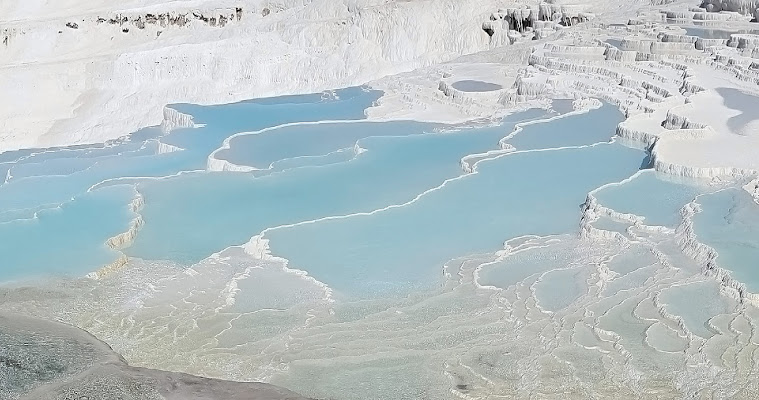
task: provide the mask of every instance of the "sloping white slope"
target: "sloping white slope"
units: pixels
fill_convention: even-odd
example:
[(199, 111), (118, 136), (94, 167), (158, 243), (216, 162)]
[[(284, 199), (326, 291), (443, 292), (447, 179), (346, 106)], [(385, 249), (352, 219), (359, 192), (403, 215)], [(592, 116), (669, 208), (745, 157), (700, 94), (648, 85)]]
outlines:
[[(364, 83), (381, 77), (453, 59), (459, 56), (489, 49), (492, 41), (482, 27), (494, 12), (511, 7), (539, 7), (535, 0), (282, 0), (278, 1), (234, 0), (136, 0), (117, 2), (102, 0), (5, 0), (0, 6), (0, 151), (18, 148), (101, 141), (123, 135), (146, 125), (159, 124), (164, 104), (175, 102), (216, 103), (290, 93), (300, 93)], [(586, 9), (599, 14), (607, 11), (635, 13), (628, 2), (612, 1), (589, 5), (573, 0), (550, 5), (550, 9), (574, 15)], [(647, 1), (635, 1), (635, 8), (647, 5)]]
[[(97, 23), (97, 18), (113, 19), (119, 12), (101, 10), (96, 4), (86, 4), (85, 14), (76, 14), (73, 3), (69, 8), (59, 5), (42, 13), (40, 17), (2, 24), (0, 40), (9, 39), (0, 53), (0, 120), (4, 120), (0, 135), (0, 150), (23, 147), (98, 141), (122, 135), (143, 126), (160, 122), (163, 104), (181, 101), (204, 103), (226, 102), (254, 97), (310, 91), (362, 83), (380, 76), (408, 70), (488, 48), (489, 37), (481, 28), (482, 21), (496, 8), (493, 0), (466, 2), (443, 0), (352, 6), (341, 1), (321, 0), (298, 6), (287, 4), (265, 9), (256, 4), (245, 3), (240, 21), (233, 20), (222, 28), (194, 18), (184, 26), (148, 25), (142, 30), (130, 24)], [(187, 13), (197, 9), (204, 15), (235, 15), (235, 8), (204, 7), (196, 2), (174, 2), (123, 12), (131, 17), (151, 12)], [(12, 18), (28, 18), (36, 10), (24, 0), (8, 10)], [(67, 22), (76, 23), (76, 28), (66, 27)]]

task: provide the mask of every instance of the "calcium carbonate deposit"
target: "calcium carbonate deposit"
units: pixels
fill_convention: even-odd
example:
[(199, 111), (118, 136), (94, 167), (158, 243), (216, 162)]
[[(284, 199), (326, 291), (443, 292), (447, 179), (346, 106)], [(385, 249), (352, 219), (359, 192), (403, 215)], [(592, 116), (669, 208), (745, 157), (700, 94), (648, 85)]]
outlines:
[(759, 2), (752, 0), (551, 0), (338, 0), (48, 1), (8, 1), (0, 3), (0, 307), (0, 398), (269, 399), (538, 399), (759, 399), (759, 22)]

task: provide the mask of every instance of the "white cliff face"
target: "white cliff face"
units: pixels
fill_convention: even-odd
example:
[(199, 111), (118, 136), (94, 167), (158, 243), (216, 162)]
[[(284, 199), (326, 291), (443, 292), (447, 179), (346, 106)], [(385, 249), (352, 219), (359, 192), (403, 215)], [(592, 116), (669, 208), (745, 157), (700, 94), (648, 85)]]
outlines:
[(448, 0), (425, 2), (368, 2), (319, 0), (310, 2), (284, 2), (273, 4), (258, 2), (189, 2), (167, 3), (142, 1), (120, 4), (121, 10), (105, 8), (106, 4), (44, 3), (4, 4), (0, 58), (4, 70), (0, 80), (0, 116), (4, 122), (0, 135), (0, 150), (27, 147), (103, 141), (161, 121), (162, 105), (173, 102), (217, 103), (278, 94), (307, 92), (365, 83), (376, 78), (488, 49), (491, 41), (481, 25), (498, 6), (498, 0), (482, 0), (464, 3)]
[[(114, 4), (103, 0), (29, 1), (5, 1), (0, 7), (0, 116), (0, 150), (102, 141), (124, 135), (148, 125), (161, 123), (162, 106), (173, 102), (218, 103), (291, 93), (302, 93), (365, 83), (372, 80), (524, 40), (548, 37), (564, 27), (593, 19), (595, 14), (631, 12), (631, 5), (618, 0), (598, 4), (570, 1), (542, 3), (534, 0), (425, 0), (406, 1), (392, 0), (291, 0), (269, 1), (253, 0), (193, 1), (133, 0)], [(632, 9), (646, 6), (640, 1)]]
[[(594, 96), (617, 104), (626, 112), (628, 119), (618, 126), (617, 134), (621, 137), (639, 142), (650, 148), (653, 167), (658, 171), (680, 176), (713, 179), (742, 179), (756, 174), (759, 169), (759, 159), (754, 155), (759, 144), (758, 122), (750, 116), (756, 105), (749, 100), (759, 94), (756, 51), (759, 36), (749, 33), (734, 33), (727, 39), (707, 39), (688, 34), (680, 28), (649, 24), (641, 20), (636, 24), (606, 30), (595, 40), (588, 34), (536, 46), (528, 61), (529, 66), (519, 74), (512, 89), (503, 95), (504, 104), (514, 104), (529, 99), (550, 96)], [(665, 6), (660, 15), (677, 15), (678, 11), (669, 11)], [(744, 22), (733, 28), (751, 29), (752, 24)], [(707, 10), (699, 9), (686, 17), (691, 18)]]
[(722, 12), (720, 11), (736, 12), (747, 15), (754, 15), (759, 8), (759, 1), (755, 0), (704, 0), (701, 6), (710, 12)]

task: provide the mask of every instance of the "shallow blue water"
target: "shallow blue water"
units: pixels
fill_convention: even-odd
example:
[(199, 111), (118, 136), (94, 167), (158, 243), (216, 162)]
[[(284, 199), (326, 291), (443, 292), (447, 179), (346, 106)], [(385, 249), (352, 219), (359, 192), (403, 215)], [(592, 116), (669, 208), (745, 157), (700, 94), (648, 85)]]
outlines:
[(574, 100), (570, 99), (556, 99), (552, 100), (551, 107), (552, 110), (560, 114), (565, 114), (574, 111)]
[[(321, 99), (321, 95), (289, 96), (277, 99), (268, 99), (216, 106), (177, 105), (172, 107), (182, 112), (192, 113), (196, 123), (207, 123), (207, 127), (195, 129), (179, 129), (160, 139), (164, 143), (180, 147), (187, 150), (165, 154), (156, 154), (157, 144), (146, 142), (159, 136), (158, 128), (147, 128), (135, 133), (127, 140), (115, 141), (113, 146), (97, 145), (19, 152), (20, 156), (10, 155), (7, 159), (22, 158), (15, 167), (19, 168), (19, 178), (0, 186), (0, 210), (27, 208), (53, 203), (61, 204), (103, 180), (133, 176), (159, 177), (175, 174), (181, 171), (205, 169), (207, 156), (227, 137), (239, 132), (298, 121), (316, 121), (324, 118), (337, 119), (360, 119), (364, 117), (363, 111), (379, 97), (380, 92), (365, 90), (361, 88), (349, 88), (336, 91), (340, 99)], [(14, 177), (15, 171), (11, 167), (10, 173)], [(84, 159), (76, 159), (85, 154)], [(31, 179), (22, 179), (28, 175)]]
[(250, 172), (257, 176), (273, 172), (280, 172), (289, 169), (299, 168), (309, 166), (320, 166), (349, 161), (356, 156), (355, 148), (343, 148), (326, 154), (314, 156), (300, 156), (281, 160), (272, 163), (270, 170), (258, 170)]
[(759, 118), (755, 112), (759, 107), (759, 98), (739, 90), (730, 88), (718, 88), (716, 90), (719, 95), (723, 97), (723, 104), (729, 108), (740, 112), (741, 113), (728, 119), (727, 124), (731, 131), (738, 134), (743, 134), (745, 128), (751, 123)]
[(187, 169), (200, 169), (205, 167), (207, 156), (221, 145), (224, 139), (235, 133), (256, 131), (265, 128), (295, 122), (333, 120), (358, 120), (364, 118), (364, 110), (380, 97), (381, 91), (368, 91), (361, 88), (349, 88), (336, 91), (338, 98), (330, 98), (322, 100), (321, 95), (288, 96), (274, 99), (256, 100), (224, 105), (202, 106), (183, 104), (173, 106), (176, 110), (193, 116), (194, 123), (206, 125), (204, 127), (191, 129), (180, 129), (163, 138), (162, 142), (188, 150), (195, 155), (188, 163)]
[(627, 182), (618, 185), (608, 186), (596, 192), (595, 196), (600, 204), (618, 212), (637, 215), (645, 218), (643, 223), (650, 225), (674, 227), (682, 221), (679, 213), (683, 206), (695, 199), (699, 195), (709, 189), (698, 182), (686, 183), (676, 183), (671, 181), (663, 180), (658, 173), (652, 170), (645, 170)]
[(573, 261), (579, 258), (577, 242), (568, 237), (559, 237), (557, 241), (548, 246), (542, 246), (530, 248), (510, 255), (503, 260), (484, 266), (479, 273), (479, 285), (491, 286), (504, 289), (517, 284), (532, 276), (536, 278), (540, 275), (549, 271), (568, 267)]
[(706, 39), (730, 39), (732, 34), (743, 33), (756, 34), (759, 30), (745, 29), (727, 30), (710, 28), (706, 27), (684, 27), (686, 34), (691, 36), (695, 36)]
[[(592, 189), (630, 177), (644, 165), (645, 153), (609, 141), (623, 114), (607, 103), (597, 110), (527, 126), (507, 141), (517, 151), (499, 156), (486, 155), (520, 123), (548, 115), (542, 110), (532, 110), (510, 116), (497, 126), (455, 127), (405, 121), (379, 123), (358, 121), (379, 93), (352, 87), (336, 92), (336, 97), (319, 94), (268, 99), (217, 106), (176, 105), (177, 110), (190, 113), (203, 128), (177, 130), (162, 138), (156, 128), (142, 130), (129, 138), (104, 145), (84, 146), (5, 155), (12, 179), (0, 187), (0, 238), (15, 237), (5, 249), (12, 263), (33, 270), (82, 274), (113, 261), (116, 253), (103, 246), (108, 238), (125, 230), (133, 216), (127, 206), (134, 196), (130, 185), (136, 185), (146, 203), (140, 213), (146, 223), (131, 246), (123, 250), (127, 255), (152, 260), (169, 260), (188, 265), (266, 230), (273, 254), (290, 259), (292, 267), (303, 269), (344, 294), (361, 297), (438, 285), (443, 263), (456, 256), (498, 250), (506, 240), (525, 235), (574, 234), (577, 230), (581, 204)], [(649, 223), (673, 225), (681, 207), (702, 191), (698, 188), (661, 181), (651, 172), (643, 172), (628, 183), (599, 191), (600, 202), (616, 210), (644, 215)], [(233, 163), (271, 169), (252, 173), (205, 172), (206, 157), (232, 135), (295, 122), (306, 122), (233, 138), (229, 149), (216, 154)], [(503, 286), (515, 270), (496, 265), (482, 270), (482, 283)], [(51, 252), (24, 258), (26, 254), (44, 235), (60, 238)], [(477, 173), (465, 176), (460, 164), (463, 157), (480, 153)], [(101, 214), (104, 222), (84, 236), (74, 233), (93, 222)], [(158, 155), (158, 140), (185, 150)], [(542, 286), (549, 287), (561, 273), (550, 274)], [(45, 266), (60, 251), (63, 262)], [(87, 189), (103, 181), (111, 182), (88, 193)], [(85, 254), (73, 268), (74, 254)], [(326, 120), (343, 122), (307, 123)]]
[(460, 81), (454, 82), (450, 85), (454, 88), (466, 92), (487, 92), (494, 91), (502, 89), (502, 86), (500, 85), (488, 82), (473, 80), (464, 80)]
[(609, 44), (618, 49), (621, 49), (622, 40), (620, 39), (608, 39), (604, 41)]
[[(428, 129), (417, 123), (394, 123), (386, 125), (393, 131), (412, 132), (417, 129), (419, 133), (400, 136), (374, 136), (359, 140), (358, 144), (367, 151), (350, 161), (288, 170), (256, 178), (253, 174), (198, 173), (160, 181), (142, 183), (139, 187), (149, 201), (142, 213), (147, 224), (127, 254), (143, 258), (172, 259), (188, 263), (195, 262), (232, 244), (241, 244), (266, 228), (337, 215), (372, 211), (389, 205), (407, 202), (422, 192), (440, 185), (444, 180), (462, 174), (460, 160), (464, 156), (497, 148), (498, 141), (512, 130), (517, 121), (540, 114), (533, 111), (518, 114), (504, 121), (503, 125), (442, 133), (420, 134)], [(178, 238), (165, 242), (165, 237)], [(207, 218), (212, 209), (214, 218)]]
[(681, 286), (674, 286), (663, 291), (660, 297), (661, 302), (667, 311), (682, 318), (688, 330), (701, 337), (708, 338), (716, 334), (707, 325), (708, 320), (716, 316), (730, 311), (730, 301), (719, 294), (719, 283), (712, 281), (703, 281)]
[[(376, 94), (351, 88), (338, 96), (306, 95), (212, 107), (180, 106), (206, 128), (178, 130), (164, 139), (154, 127), (107, 146), (84, 146), (5, 155), (9, 181), (0, 185), (0, 281), (55, 276), (81, 276), (121, 257), (104, 242), (125, 230), (135, 218), (128, 205), (140, 191), (146, 204), (139, 212), (146, 223), (125, 253), (140, 258), (107, 279), (90, 284), (67, 280), (59, 293), (72, 293), (78, 309), (113, 298), (94, 310), (106, 332), (120, 347), (149, 337), (147, 342), (189, 340), (186, 357), (202, 358), (233, 347), (250, 356), (253, 367), (272, 358), (255, 359), (263, 346), (291, 369), (274, 379), (297, 386), (329, 367), (336, 389), (310, 397), (345, 397), (345, 372), (354, 370), (364, 383), (395, 370), (386, 393), (425, 393), (396, 387), (416, 371), (427, 371), (431, 358), (459, 360), (445, 368), (461, 391), (481, 390), (465, 376), (516, 366), (506, 355), (520, 349), (542, 361), (541, 351), (551, 351), (551, 374), (564, 368), (598, 364), (598, 374), (631, 369), (653, 376), (658, 390), (664, 368), (672, 369), (675, 352), (684, 352), (686, 338), (672, 321), (654, 324), (658, 299), (668, 312), (681, 316), (686, 329), (704, 337), (714, 334), (706, 324), (716, 315), (734, 311), (734, 305), (721, 294), (719, 281), (702, 277), (699, 264), (683, 255), (671, 231), (646, 231), (604, 218), (593, 225), (620, 232), (630, 240), (610, 240), (578, 236), (582, 204), (593, 189), (634, 176), (629, 182), (598, 191), (599, 202), (616, 210), (644, 216), (647, 223), (675, 227), (681, 206), (711, 189), (659, 180), (647, 167), (646, 153), (609, 140), (622, 116), (613, 106), (532, 126), (503, 143), (519, 122), (570, 111), (571, 102), (555, 103), (553, 112), (531, 110), (511, 116), (497, 126), (457, 127), (402, 121), (378, 124), (359, 120)], [(756, 205), (737, 188), (698, 198), (705, 210), (694, 219), (699, 239), (721, 251), (718, 263), (751, 285), (759, 222)], [(324, 119), (342, 120), (270, 130), (263, 134), (240, 136), (222, 156), (235, 163), (271, 169), (249, 173), (207, 172), (207, 156), (240, 130), (259, 130), (272, 124)], [(264, 231), (273, 252), (327, 285), (333, 291), (271, 262), (258, 260), (235, 246)], [(159, 139), (185, 149), (160, 155)], [(194, 338), (216, 337), (215, 345), (193, 348)], [(329, 316), (311, 305), (324, 304), (333, 295)], [(472, 281), (506, 290), (498, 293), (473, 286)], [(414, 328), (426, 331), (419, 335), (391, 336)], [(370, 355), (398, 349), (401, 358)], [(383, 337), (366, 339), (362, 333), (378, 329)], [(546, 311), (566, 311), (553, 316), (541, 315), (536, 304)], [(346, 346), (334, 357), (337, 337)], [(420, 365), (406, 372), (407, 358)], [(498, 252), (507, 240), (511, 255)], [(390, 398), (369, 390), (365, 397)], [(568, 358), (585, 351), (593, 358)], [(530, 340), (551, 346), (530, 348)], [(417, 292), (444, 286), (444, 291)], [(660, 353), (646, 343), (673, 353)], [(219, 257), (206, 257), (225, 248)]]
[(260, 169), (265, 169), (275, 162), (298, 157), (312, 157), (325, 155), (341, 149), (352, 148), (355, 143), (361, 139), (374, 136), (403, 136), (413, 134), (421, 134), (433, 129), (435, 125), (415, 122), (389, 122), (385, 123), (369, 122), (357, 122), (355, 123), (329, 123), (288, 126), (255, 134), (242, 136), (234, 138), (230, 141), (230, 149), (219, 152), (217, 158), (227, 160), (234, 164), (250, 166)]
[(51, 171), (52, 175), (43, 175), (44, 171), (37, 171), (34, 176), (25, 178), (13, 179), (6, 184), (0, 187), (0, 209), (9, 209), (27, 208), (42, 204), (61, 204), (86, 191), (92, 186), (105, 180), (128, 176), (163, 176), (175, 173), (182, 170), (187, 164), (184, 151), (159, 155), (139, 155), (132, 157), (124, 157), (116, 155), (110, 156), (103, 159), (93, 159), (94, 163), (90, 166), (67, 175), (57, 175), (55, 170)]
[[(177, 109), (191, 114), (203, 128), (181, 129), (161, 138), (156, 128), (143, 130), (128, 139), (102, 145), (48, 150), (9, 157), (11, 179), (0, 187), (0, 222), (6, 226), (0, 237), (9, 237), (31, 220), (48, 236), (59, 236), (58, 249), (21, 263), (33, 238), (19, 234), (7, 249), (13, 263), (42, 271), (68, 271), (66, 261), (50, 268), (40, 265), (60, 251), (84, 254), (72, 275), (93, 270), (112, 261), (116, 253), (103, 246), (106, 239), (126, 229), (132, 217), (126, 206), (134, 196), (105, 195), (136, 184), (146, 203), (140, 213), (146, 223), (131, 246), (123, 251), (130, 256), (192, 264), (231, 245), (241, 244), (267, 228), (394, 207), (418, 198), (419, 202), (370, 215), (311, 224), (268, 232), (273, 251), (346, 293), (366, 293), (437, 284), (439, 277), (435, 273), (449, 257), (497, 249), (504, 240), (522, 235), (570, 233), (576, 229), (580, 205), (588, 191), (604, 183), (620, 180), (637, 171), (644, 153), (608, 142), (622, 116), (615, 108), (605, 104), (601, 109), (544, 124), (530, 125), (508, 142), (521, 151), (502, 157), (480, 156), (479, 172), (439, 187), (445, 180), (462, 176), (461, 160), (464, 156), (497, 150), (500, 140), (512, 132), (517, 123), (545, 116), (545, 111), (532, 110), (510, 116), (498, 125), (473, 128), (448, 126), (440, 133), (438, 125), (401, 121), (382, 123), (358, 122), (299, 124), (231, 139), (230, 149), (217, 154), (236, 163), (271, 169), (262, 173), (219, 173), (203, 171), (208, 155), (234, 133), (259, 130), (279, 124), (325, 120), (349, 121), (363, 118), (365, 108), (376, 100), (379, 93), (353, 88), (337, 91), (337, 97), (317, 95), (297, 96), (207, 107), (178, 104)], [(90, 214), (113, 214), (112, 221), (75, 240), (67, 238), (71, 231), (93, 224)], [(157, 139), (185, 150), (160, 154)], [(58, 212), (60, 218), (32, 218)]]
[[(378, 98), (381, 93), (360, 88), (341, 89), (328, 96), (318, 94), (267, 99), (210, 107), (176, 105), (177, 110), (193, 113), (196, 123), (208, 123), (208, 127), (197, 129), (179, 129), (164, 137), (157, 127), (141, 129), (128, 137), (103, 144), (79, 145), (60, 148), (24, 150), (0, 154), (0, 252), (3, 256), (3, 267), (0, 271), (0, 280), (42, 275), (46, 273), (81, 275), (113, 261), (116, 253), (104, 247), (108, 238), (125, 230), (132, 218), (127, 207), (134, 195), (124, 196), (122, 183), (136, 183), (144, 180), (131, 177), (164, 177), (191, 170), (204, 169), (208, 155), (227, 137), (247, 129), (258, 129), (282, 123), (320, 120), (325, 118), (347, 120), (364, 118), (364, 110)], [(159, 154), (159, 141), (186, 148), (182, 151)], [(209, 207), (207, 216), (212, 219), (213, 209)], [(96, 184), (97, 190), (87, 192)], [(42, 248), (46, 251), (31, 251)]]
[(26, 150), (21, 150), (7, 151), (0, 154), (0, 163), (13, 162), (30, 155), (34, 153), (34, 149), (24, 149)]
[(129, 158), (144, 155), (152, 155), (157, 153), (157, 141), (147, 143), (130, 143), (105, 149), (98, 149), (94, 151), (87, 151), (81, 150), (77, 151), (51, 152), (45, 153), (45, 157), (32, 157), (13, 167), (12, 174), (12, 179), (17, 180), (28, 177), (47, 176), (55, 175), (60, 176), (70, 175), (91, 168), (99, 168), (101, 164), (112, 158)]
[(573, 269), (564, 269), (551, 271), (542, 276), (540, 281), (535, 286), (535, 293), (539, 306), (545, 310), (552, 311), (556, 311), (568, 306), (575, 301), (588, 290), (587, 283), (589, 276), (589, 272), (582, 268), (577, 268)]
[[(648, 231), (604, 218), (593, 225), (621, 232), (626, 241), (578, 236), (582, 205), (590, 191), (635, 176), (627, 182), (598, 191), (599, 202), (616, 210), (641, 215), (652, 225), (677, 226), (681, 206), (713, 188), (663, 181), (646, 168), (646, 153), (610, 139), (623, 115), (607, 103), (597, 111), (530, 125), (504, 142), (519, 122), (565, 113), (573, 107), (569, 100), (553, 102), (553, 111), (533, 110), (511, 116), (497, 126), (445, 126), (405, 121), (374, 123), (360, 120), (377, 93), (350, 88), (334, 96), (317, 94), (209, 107), (180, 105), (206, 127), (178, 130), (163, 138), (157, 128), (143, 130), (124, 140), (101, 145), (6, 154), (0, 163), (10, 179), (0, 185), (0, 281), (83, 275), (118, 260), (123, 254), (108, 247), (105, 240), (127, 230), (135, 217), (128, 204), (140, 194), (146, 203), (139, 213), (146, 222), (125, 254), (138, 258), (108, 278), (91, 283), (78, 280), (53, 283), (73, 299), (52, 309), (86, 309), (94, 301), (98, 327), (118, 346), (131, 346), (131, 340), (168, 343), (186, 339), (187, 358), (202, 358), (233, 347), (250, 356), (254, 367), (272, 358), (255, 358), (264, 347), (291, 369), (274, 378), (298, 388), (328, 366), (336, 388), (308, 394), (314, 398), (345, 397), (345, 371), (356, 370), (364, 383), (399, 369), (384, 381), (406, 384), (415, 371), (428, 371), (429, 359), (459, 360), (444, 369), (463, 393), (483, 389), (472, 383), (519, 360), (500, 357), (519, 349), (543, 361), (542, 351), (551, 351), (551, 371), (597, 364), (599, 375), (636, 370), (656, 378), (655, 387), (661, 388), (661, 370), (672, 369), (675, 351), (682, 355), (686, 340), (674, 322), (657, 323), (656, 299), (698, 336), (710, 337), (709, 319), (735, 308), (720, 292), (719, 281), (702, 277), (699, 265), (682, 253), (671, 230)], [(732, 190), (698, 198), (704, 209), (694, 222), (700, 239), (719, 250), (718, 263), (751, 285), (759, 222), (756, 207), (742, 190)], [(233, 134), (290, 122), (310, 122), (231, 139), (231, 149), (216, 154), (234, 163), (269, 169), (248, 173), (206, 172), (207, 158)], [(263, 231), (273, 253), (327, 286), (268, 261), (256, 259), (237, 246)], [(195, 339), (215, 336), (215, 345), (194, 347)], [(386, 393), (426, 393), (406, 390), (391, 382)], [(164, 154), (159, 141), (185, 149)], [(362, 333), (378, 329), (383, 338), (367, 340)], [(391, 398), (370, 390), (357, 397)], [(423, 330), (421, 334), (393, 336), (409, 329)], [(346, 345), (333, 357), (335, 339)], [(331, 296), (330, 315), (320, 311)], [(405, 370), (409, 356), (419, 367)], [(505, 290), (478, 289), (472, 282)], [(558, 314), (544, 316), (536, 306)], [(39, 290), (12, 291), (26, 296)], [(447, 383), (439, 368), (431, 371)]]
[(113, 262), (118, 258), (118, 254), (106, 246), (105, 241), (109, 238), (127, 230), (129, 223), (134, 217), (127, 205), (135, 195), (133, 186), (111, 186), (94, 192), (84, 194), (59, 208), (40, 211), (35, 219), (0, 223), (0, 251), (3, 267), (0, 271), (0, 280), (22, 279), (53, 274), (63, 276), (81, 276), (97, 268)]
[(739, 188), (734, 188), (703, 196), (697, 199), (703, 211), (694, 216), (694, 229), (698, 240), (715, 249), (718, 253), (717, 264), (730, 272), (733, 277), (746, 285), (749, 290), (754, 293), (759, 293), (759, 207), (747, 193)]
[(624, 117), (618, 109), (605, 102), (604, 105), (599, 109), (580, 114), (562, 118), (560, 122), (535, 124), (525, 126), (523, 130), (507, 141), (518, 150), (528, 150), (586, 145), (596, 143), (609, 141), (614, 134), (615, 130), (610, 128), (623, 121)]
[(497, 250), (508, 239), (528, 234), (549, 235), (576, 231), (580, 213), (580, 205), (589, 191), (603, 184), (632, 175), (645, 155), (640, 151), (613, 144), (601, 144), (596, 146), (537, 152), (516, 153), (481, 163), (479, 172), (451, 182), (410, 205), (374, 214), (274, 230), (267, 234), (273, 253), (289, 259), (296, 268), (305, 269), (315, 277), (338, 289), (352, 294), (404, 290), (412, 287), (433, 285), (441, 280), (440, 267), (454, 256)]

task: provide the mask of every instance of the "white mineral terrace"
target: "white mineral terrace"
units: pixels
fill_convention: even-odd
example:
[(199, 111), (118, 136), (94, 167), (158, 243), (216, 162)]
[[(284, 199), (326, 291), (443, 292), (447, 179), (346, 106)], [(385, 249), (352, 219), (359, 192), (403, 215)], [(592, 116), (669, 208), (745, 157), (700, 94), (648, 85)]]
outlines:
[[(126, 380), (136, 375), (155, 398), (183, 398), (185, 386), (165, 387), (160, 382), (200, 381), (209, 388), (246, 391), (248, 386), (223, 381), (265, 382), (262, 399), (328, 398), (342, 400), (519, 399), (759, 398), (759, 54), (759, 0), (80, 0), (0, 0), (0, 277), (0, 307), (10, 315), (0, 315), (0, 399), (55, 398), (96, 393), (103, 371), (114, 371), (107, 390), (130, 394)], [(58, 329), (68, 352), (5, 353), (38, 326), (36, 339)], [(27, 318), (55, 320), (86, 330), (98, 340), (75, 328)], [(69, 275), (63, 268), (80, 262), (90, 264)], [(24, 271), (26, 258), (44, 267)]]

